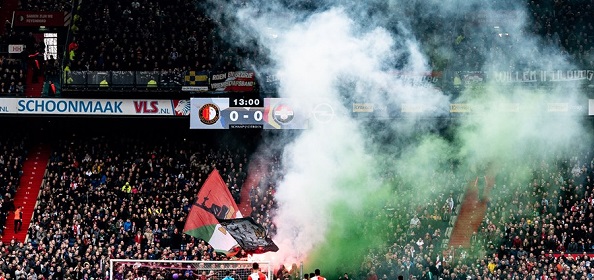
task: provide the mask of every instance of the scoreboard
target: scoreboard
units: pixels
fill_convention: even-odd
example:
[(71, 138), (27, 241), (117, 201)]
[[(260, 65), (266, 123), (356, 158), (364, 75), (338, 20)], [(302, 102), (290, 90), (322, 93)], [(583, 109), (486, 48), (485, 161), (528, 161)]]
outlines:
[(308, 112), (307, 108), (298, 102), (290, 99), (280, 98), (231, 98), (191, 98), (190, 125), (190, 129), (300, 129), (306, 129), (308, 126)]

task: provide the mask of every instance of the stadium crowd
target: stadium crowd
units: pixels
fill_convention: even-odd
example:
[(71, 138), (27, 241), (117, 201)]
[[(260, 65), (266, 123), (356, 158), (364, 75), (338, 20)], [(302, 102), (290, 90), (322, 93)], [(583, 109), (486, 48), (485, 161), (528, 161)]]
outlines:
[(192, 1), (183, 0), (169, 1), (150, 0), (141, 2), (137, 1), (122, 3), (110, 1), (100, 1), (92, 4), (82, 3), (76, 14), (80, 17), (74, 29), (73, 43), (77, 45), (76, 49), (70, 48), (70, 70), (117, 70), (182, 72), (186, 70), (233, 70), (238, 64), (240, 51), (227, 45), (219, 36), (223, 36), (222, 26), (206, 15), (205, 11), (199, 7)]
[[(28, 230), (29, 240), (26, 244), (13, 241), (9, 244), (0, 244), (2, 260), (0, 271), (16, 280), (21, 275), (27, 279), (34, 274), (37, 279), (98, 279), (105, 276), (109, 258), (191, 260), (222, 260), (222, 256), (215, 253), (212, 247), (201, 240), (182, 234), (186, 216), (195, 198), (199, 186), (213, 168), (217, 168), (227, 183), (232, 193), (237, 193), (246, 176), (242, 169), (247, 163), (246, 151), (239, 149), (218, 148), (188, 141), (172, 141), (167, 145), (153, 145), (129, 139), (112, 139), (101, 138), (93, 140), (87, 139), (82, 140), (62, 141), (51, 157), (46, 178), (39, 197), (32, 222)], [(15, 166), (16, 151), (5, 150), (0, 160)], [(4, 178), (10, 175), (11, 180), (18, 178), (18, 174), (3, 174)], [(10, 191), (14, 192), (14, 184), (6, 184)], [(14, 172), (10, 167), (6, 167), (7, 173)], [(128, 274), (121, 279), (130, 279)], [(10, 198), (10, 192), (5, 197)]]
[[(43, 41), (38, 41), (34, 36), (32, 32), (16, 31), (7, 28), (7, 32), (0, 36), (0, 97), (7, 97), (22, 96), (25, 94), (26, 86), (29, 82), (37, 83), (44, 71), (50, 71), (54, 74), (59, 68), (56, 59), (45, 60), (44, 55), (46, 47)], [(12, 54), (8, 52), (8, 48), (9, 44), (26, 46), (22, 53)], [(32, 70), (32, 77), (28, 77), (28, 69)]]
[[(445, 232), (452, 222), (452, 217), (458, 214), (461, 194), (466, 178), (452, 172), (446, 172), (442, 174), (436, 174), (432, 179), (430, 194), (424, 195), (420, 201), (416, 199), (398, 200), (389, 201), (381, 211), (375, 214), (378, 219), (371, 219), (365, 227), (379, 232), (387, 238), (386, 246), (382, 248), (372, 248), (365, 258), (360, 271), (348, 273), (359, 279), (396, 279), (398, 275), (410, 279), (414, 277), (418, 277), (430, 267), (437, 268), (438, 262), (444, 263), (455, 256), (453, 250), (446, 250), (449, 238)], [(394, 180), (394, 197), (415, 197), (416, 190), (406, 187), (397, 180)], [(372, 220), (386, 220), (390, 221), (387, 226), (375, 225)], [(433, 275), (441, 277), (439, 271), (433, 271)], [(392, 174), (394, 178), (400, 177)]]
[[(247, 152), (183, 142), (160, 145), (123, 139), (101, 139), (61, 141), (52, 157), (29, 232), (29, 243), (0, 244), (1, 271), (13, 279), (83, 279), (104, 277), (109, 258), (221, 260), (207, 243), (181, 233), (185, 219), (199, 186), (213, 168), (219, 169), (236, 200), (246, 174)], [(583, 159), (559, 160), (555, 167), (532, 162), (534, 174), (529, 183), (510, 174), (500, 175), (492, 194), (487, 214), (469, 249), (443, 248), (444, 232), (455, 210), (458, 192), (436, 192), (412, 212), (406, 203), (388, 204), (379, 215), (392, 216), (395, 222), (382, 230), (391, 242), (384, 248), (369, 254), (358, 277), (394, 279), (400, 274), (409, 279), (594, 279), (594, 267), (588, 254), (594, 252), (594, 197), (592, 182), (594, 167), (589, 155)], [(67, 55), (70, 70), (106, 70), (163, 71), (176, 76), (187, 70), (231, 70), (241, 65), (244, 58), (255, 55), (227, 46), (220, 37), (225, 28), (187, 0), (166, 1), (150, 0), (123, 3), (104, 0), (80, 5)], [(575, 59), (583, 67), (594, 67), (591, 57), (594, 27), (589, 20), (592, 14), (591, 4), (586, 1), (555, 1), (547, 5), (531, 0), (528, 5), (535, 22), (531, 30)], [(11, 201), (19, 181), (19, 174), (25, 150), (23, 144), (9, 141), (0, 150), (0, 224), (6, 221), (7, 213), (15, 207)], [(252, 216), (274, 233), (274, 179), (270, 178), (251, 191)], [(23, 94), (26, 69), (22, 61), (0, 57), (0, 96)], [(448, 40), (455, 45), (458, 53), (474, 59), (469, 34), (450, 33)], [(22, 1), (23, 8), (34, 10), (69, 9), (65, 1), (38, 2)], [(3, 37), (2, 42), (30, 41), (28, 36), (13, 31)], [(448, 173), (449, 185), (462, 185), (463, 179)], [(463, 68), (473, 68), (469, 61), (453, 59)], [(279, 176), (276, 169), (269, 169), (269, 176)], [(118, 275), (127, 280), (131, 275)]]
[(27, 152), (24, 139), (10, 138), (4, 136), (0, 143), (0, 233), (4, 232), (2, 227), (6, 223), (9, 212), (15, 210), (14, 200), (14, 196), (18, 188), (20, 181), (20, 176), (22, 172), (22, 165)]
[(31, 11), (59, 11), (61, 12), (66, 11), (70, 11), (72, 7), (72, 1), (64, 0), (39, 1), (22, 0), (18, 2), (20, 10)]
[[(219, 169), (232, 192), (241, 185), (246, 175), (243, 170), (247, 163), (247, 152), (183, 141), (160, 145), (128, 139), (87, 139), (62, 140), (51, 157), (48, 171), (28, 233), (30, 240), (26, 243), (0, 244), (0, 250), (3, 260), (0, 270), (13, 278), (34, 276), (40, 279), (79, 279), (104, 277), (109, 258), (181, 260), (222, 260), (207, 243), (181, 233), (186, 215), (200, 185), (213, 167)], [(542, 165), (540, 160), (532, 162), (533, 179), (515, 177), (513, 172), (500, 174), (489, 198), (489, 210), (480, 229), (472, 239), (471, 248), (447, 248), (444, 231), (459, 202), (459, 192), (445, 192), (439, 187), (417, 208), (401, 202), (386, 205), (377, 215), (391, 216), (394, 223), (377, 229), (385, 231), (389, 246), (369, 253), (360, 272), (350, 272), (358, 279), (392, 279), (402, 274), (408, 279), (493, 279), (512, 278), (591, 279), (589, 253), (594, 251), (592, 242), (593, 230), (592, 157), (568, 160), (558, 159), (555, 165)], [(4, 146), (0, 162), (5, 164), (3, 178), (11, 178), (4, 189), (2, 208), (10, 209), (10, 198), (18, 181), (18, 169), (25, 151), (21, 142)], [(272, 177), (259, 187), (252, 189), (250, 197), (254, 206), (252, 216), (273, 232), (275, 226), (268, 221), (274, 214), (274, 186)], [(451, 186), (463, 185), (464, 178), (449, 173), (443, 174)], [(269, 165), (268, 176), (277, 176), (279, 165)], [(118, 276), (125, 280), (132, 276), (133, 270)]]
[(594, 59), (591, 58), (594, 53), (594, 46), (592, 43), (594, 39), (594, 24), (589, 19), (593, 16), (592, 8), (594, 4), (590, 1), (552, 1), (548, 2), (534, 1), (528, 1), (528, 9), (534, 22), (530, 31), (543, 37), (546, 42), (552, 45), (560, 47), (562, 53), (571, 56), (578, 65), (591, 69), (594, 65)]
[[(594, 251), (593, 241), (594, 233), (594, 197), (592, 193), (592, 178), (594, 167), (594, 159), (588, 155), (578, 157), (557, 158), (552, 165), (544, 164), (542, 160), (535, 160), (528, 163), (531, 168), (532, 176), (528, 179), (511, 170), (502, 171), (497, 177), (496, 183), (488, 197), (489, 201), (488, 211), (480, 228), (471, 238), (471, 246), (467, 248), (427, 247), (427, 242), (419, 242), (418, 235), (405, 235), (392, 247), (388, 247), (370, 254), (362, 267), (367, 279), (395, 279), (397, 275), (403, 275), (407, 279), (583, 279), (592, 279), (594, 275), (592, 259)], [(412, 219), (409, 227), (413, 230), (413, 222), (423, 224), (423, 219)], [(394, 229), (387, 229), (390, 234)]]
[(26, 77), (20, 60), (14, 59), (10, 59), (0, 55), (0, 96), (14, 96), (23, 95), (25, 89), (24, 86), (26, 82)]
[[(38, 11), (73, 11), (75, 15), (64, 47), (65, 63), (59, 69), (67, 71), (89, 70), (160, 71), (165, 83), (183, 83), (184, 72), (191, 70), (209, 70), (222, 71), (248, 68), (263, 61), (259, 48), (253, 43), (249, 43), (249, 48), (232, 46), (224, 39), (229, 31), (229, 24), (211, 16), (211, 8), (188, 0), (164, 1), (149, 0), (118, 3), (111, 1), (102, 1), (91, 3), (80, 3), (73, 9), (71, 1), (20, 1), (20, 9)], [(536, 35), (542, 37), (543, 47), (555, 46), (561, 54), (571, 57), (577, 66), (592, 69), (594, 62), (592, 50), (594, 37), (594, 25), (589, 21), (592, 3), (585, 1), (556, 1), (552, 2), (526, 1), (530, 23), (523, 34), (510, 34), (505, 30), (505, 22), (516, 22), (522, 16), (508, 9), (519, 4), (513, 1), (501, 0), (492, 2), (493, 10), (498, 11), (499, 15), (489, 16), (479, 10), (456, 21), (442, 20), (443, 15), (428, 14), (415, 19), (414, 26), (418, 26), (419, 40), (434, 43), (429, 54), (433, 70), (471, 71), (480, 70), (486, 54), (499, 56), (507, 52), (515, 36)], [(0, 75), (0, 94), (22, 94), (27, 63), (15, 64), (9, 70), (12, 74)], [(28, 54), (35, 53), (34, 41), (21, 30), (16, 30), (9, 25), (0, 40), (0, 46), (25, 42)], [(500, 18), (499, 29), (485, 30), (472, 28), (476, 23), (491, 20), (490, 18)], [(316, 9), (317, 6), (308, 1), (299, 1), (299, 5), (293, 5), (304, 9)], [(451, 46), (454, 51), (445, 54), (438, 49), (445, 45)], [(233, 1), (236, 6), (247, 5), (248, 1)], [(516, 65), (512, 67), (528, 67), (535, 61), (526, 61), (527, 65)], [(55, 59), (62, 63), (61, 55)], [(416, 5), (411, 5), (408, 9), (415, 9)], [(27, 62), (28, 58), (17, 58)]]
[(262, 176), (258, 186), (248, 186), (250, 189), (250, 202), (252, 209), (250, 216), (259, 224), (260, 224), (268, 230), (269, 235), (273, 236), (276, 232), (276, 228), (272, 220), (274, 216), (277, 205), (274, 196), (276, 189), (276, 182), (280, 181), (283, 175), (279, 154), (277, 150), (276, 152), (270, 152), (265, 164), (260, 165), (261, 171), (260, 170)]
[[(79, 20), (75, 22), (73, 41), (78, 44), (70, 70), (109, 70), (164, 71), (205, 70), (230, 70), (247, 65), (260, 58), (258, 47), (248, 49), (231, 47), (224, 38), (229, 30), (228, 24), (209, 16), (209, 7), (204, 7), (187, 0), (168, 2), (152, 0), (143, 2), (115, 3), (104, 1), (91, 5), (82, 4), (77, 11)], [(506, 21), (517, 21), (522, 16), (508, 9), (519, 4), (512, 1), (493, 1), (493, 9), (500, 12), (497, 16), (486, 15), (479, 9), (472, 15), (466, 16), (459, 21), (430, 20), (420, 17), (416, 23), (421, 39), (431, 37), (429, 41), (452, 46), (455, 51), (451, 57), (430, 56), (434, 70), (481, 70), (480, 64), (486, 59), (482, 54), (493, 53), (504, 53), (512, 41), (506, 39), (525, 34), (508, 34), (502, 37), (499, 33), (507, 34), (504, 28)], [(527, 0), (526, 6), (532, 22), (525, 32), (541, 36), (548, 45), (559, 47), (561, 53), (571, 56), (579, 66), (594, 67), (591, 56), (594, 27), (589, 21), (592, 4), (585, 2), (557, 1), (553, 4)], [(501, 30), (475, 30), (471, 27), (478, 22), (485, 22), (490, 17), (500, 18)], [(300, 1), (299, 7), (316, 9), (309, 1)], [(249, 5), (247, 1), (234, 1), (236, 6)], [(440, 17), (445, 15), (429, 15)]]

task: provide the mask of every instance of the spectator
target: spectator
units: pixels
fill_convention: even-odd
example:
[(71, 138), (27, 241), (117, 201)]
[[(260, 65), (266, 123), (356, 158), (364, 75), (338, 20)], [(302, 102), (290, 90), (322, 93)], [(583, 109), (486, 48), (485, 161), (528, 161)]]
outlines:
[(22, 214), (23, 207), (21, 206), (20, 206), (15, 210), (14, 217), (14, 232), (17, 233), (20, 231), (23, 223), (22, 220), (23, 219)]
[(22, 95), (24, 92), (25, 77), (23, 69), (21, 67), (21, 62), (16, 59), (9, 59), (3, 56), (0, 56), (0, 96), (11, 96)]
[[(51, 157), (45, 186), (43, 186), (29, 231), (31, 244), (46, 262), (21, 267), (22, 275), (28, 275), (32, 267), (38, 276), (42, 265), (49, 268), (43, 276), (48, 277), (50, 271), (61, 271), (66, 268), (64, 275), (78, 277), (87, 274), (91, 277), (99, 277), (103, 272), (99, 265), (106, 257), (124, 258), (174, 259), (174, 251), (182, 250), (187, 259), (220, 259), (205, 242), (181, 234), (187, 213), (188, 206), (195, 198), (198, 186), (208, 175), (212, 168), (218, 168), (226, 182), (241, 185), (244, 179), (236, 169), (247, 163), (243, 152), (226, 149), (215, 150), (202, 145), (197, 151), (191, 142), (181, 142), (174, 151), (160, 153), (164, 148), (145, 146), (133, 148), (138, 142), (131, 140), (116, 144), (108, 140), (101, 140), (91, 152), (85, 151), (83, 141), (73, 147), (65, 141)], [(52, 244), (64, 244), (66, 255), (56, 252)], [(124, 186), (129, 186), (133, 191), (120, 192)], [(7, 160), (0, 153), (0, 163)], [(15, 243), (10, 246), (25, 246)], [(7, 258), (12, 261), (16, 256)], [(87, 262), (98, 265), (86, 265)]]

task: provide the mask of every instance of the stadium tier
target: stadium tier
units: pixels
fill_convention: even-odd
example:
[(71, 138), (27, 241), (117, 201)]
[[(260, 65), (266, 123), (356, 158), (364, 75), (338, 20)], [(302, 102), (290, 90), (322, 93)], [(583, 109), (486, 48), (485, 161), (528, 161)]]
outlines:
[(0, 279), (164, 279), (237, 280), (416, 279), (433, 280), (490, 279), (594, 279), (594, 121), (593, 1), (523, 1), (501, 0), (430, 1), (234, 0), (230, 1), (148, 0), (116, 1), (0, 0), (0, 175)]

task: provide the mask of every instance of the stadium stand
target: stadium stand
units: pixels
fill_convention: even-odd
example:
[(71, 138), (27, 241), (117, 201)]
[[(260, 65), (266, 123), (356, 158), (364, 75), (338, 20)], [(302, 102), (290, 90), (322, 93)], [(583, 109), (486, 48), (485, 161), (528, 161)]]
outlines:
[[(555, 166), (541, 165), (542, 161), (535, 159), (531, 164), (534, 177), (527, 182), (522, 178), (513, 176), (514, 172), (510, 171), (499, 174), (491, 194), (487, 196), (488, 211), (480, 228), (472, 237), (472, 246), (451, 248), (429, 252), (421, 250), (413, 253), (411, 251), (415, 246), (416, 237), (402, 240), (400, 244), (407, 244), (403, 250), (387, 255), (385, 261), (382, 254), (369, 259), (369, 263), (363, 266), (371, 278), (391, 278), (397, 275), (427, 279), (434, 276), (445, 279), (498, 279), (507, 277), (524, 279), (531, 278), (546, 278), (569, 279), (573, 277), (585, 279), (591, 276), (590, 261), (594, 255), (592, 221), (593, 198), (591, 190), (592, 162), (591, 156), (568, 157), (558, 158)], [(552, 170), (564, 170), (553, 174)]]
[(0, 232), (4, 233), (4, 225), (8, 222), (13, 222), (8, 220), (9, 214), (10, 212), (15, 210), (14, 198), (20, 184), (22, 169), (22, 164), (27, 153), (26, 142), (27, 140), (3, 136), (0, 145), (0, 205)]
[[(91, 4), (83, 3), (74, 7), (75, 14), (72, 27), (63, 48), (65, 60), (59, 55), (55, 60), (65, 75), (61, 78), (68, 80), (69, 74), (78, 71), (115, 71), (118, 82), (146, 86), (149, 81), (155, 81), (158, 89), (165, 89), (173, 85), (182, 85), (187, 71), (233, 70), (249, 68), (250, 64), (263, 62), (256, 48), (232, 48), (221, 37), (227, 28), (225, 24), (208, 16), (204, 7), (191, 1), (183, 0), (165, 2), (155, 0), (118, 3), (103, 1)], [(448, 21), (443, 25), (432, 25), (435, 21), (422, 17), (415, 19), (415, 26), (420, 26), (420, 40), (430, 38), (435, 43), (429, 57), (434, 71), (477, 71), (485, 60), (481, 53), (491, 53), (497, 57), (506, 52), (507, 39), (495, 34), (504, 30), (476, 31), (471, 28), (475, 21), (484, 19), (480, 9), (457, 22)], [(594, 64), (591, 54), (594, 26), (588, 21), (592, 4), (585, 2), (569, 2), (564, 5), (526, 1), (532, 23), (526, 31), (544, 38), (542, 46), (559, 46), (560, 52), (569, 55), (578, 65), (590, 69)], [(19, 9), (35, 11), (69, 11), (73, 8), (69, 1), (21, 1)], [(501, 11), (500, 18), (511, 20), (519, 17), (508, 9), (518, 4), (512, 1), (492, 1), (493, 8)], [(4, 39), (13, 41), (18, 37), (27, 37), (27, 50), (33, 46), (29, 37), (11, 30)], [(34, 88), (49, 96), (54, 94), (49, 83)], [(99, 85), (103, 76), (93, 76), (90, 82), (84, 77), (84, 85)], [(454, 53), (445, 54), (437, 50), (440, 45), (452, 46)], [(3, 81), (7, 92), (19, 87), (18, 79), (12, 87), (10, 81)], [(57, 87), (56, 91), (61, 93), (61, 81), (56, 74), (52, 80)], [(47, 69), (55, 73), (57, 65), (49, 64)], [(122, 71), (144, 71), (130, 76)], [(515, 65), (511, 68), (526, 68), (531, 62), (526, 65)], [(19, 67), (16, 72), (23, 70), (26, 77), (26, 67)], [(81, 77), (73, 75), (75, 81), (80, 82)], [(305, 1), (301, 5), (305, 7), (312, 5)], [(512, 37), (521, 34), (507, 34)], [(26, 81), (21, 84), (26, 89)], [(439, 17), (443, 15), (427, 15)]]
[[(103, 276), (108, 258), (178, 259), (180, 254), (195, 259), (220, 259), (205, 242), (180, 234), (188, 207), (195, 197), (196, 188), (213, 167), (219, 168), (237, 202), (246, 174), (249, 152), (198, 141), (184, 141), (180, 135), (166, 139), (149, 134), (145, 137), (97, 136), (114, 128), (91, 126), (98, 134), (73, 137), (57, 136), (47, 173), (26, 243), (16, 241), (0, 244), (3, 261), (0, 274), (37, 279), (82, 279), (87, 275), (96, 279)], [(529, 188), (518, 188), (527, 183), (500, 173), (487, 204), (487, 213), (469, 248), (445, 246), (457, 214), (466, 178), (451, 177), (449, 185), (460, 186), (460, 192), (436, 193), (426, 201), (426, 207), (411, 211), (405, 203), (385, 206), (401, 223), (383, 230), (392, 237), (384, 249), (367, 257), (357, 278), (378, 279), (394, 279), (400, 274), (409, 279), (591, 279), (594, 275), (590, 263), (594, 249), (594, 206), (592, 158), (582, 161), (559, 159), (558, 163), (566, 172), (552, 175), (553, 167), (532, 163), (534, 174)], [(151, 0), (130, 2), (102, 1), (82, 4), (76, 15), (80, 18), (66, 49), (74, 51), (66, 65), (60, 66), (61, 58), (46, 62), (44, 76), (64, 76), (57, 70), (68, 65), (69, 71), (100, 70), (158, 72), (158, 81), (182, 83), (184, 72), (191, 70), (234, 70), (241, 64), (242, 51), (227, 47), (218, 36), (220, 26), (188, 0), (167, 1)], [(548, 3), (528, 1), (533, 23), (530, 30), (584, 67), (594, 67), (592, 56), (594, 26), (591, 22), (593, 4), (588, 1), (556, 1)], [(19, 183), (22, 162), (27, 150), (23, 141), (10, 139), (2, 142), (0, 154), (0, 224), (4, 224), (14, 207), (13, 198)], [(432, 63), (439, 70), (475, 70), (484, 58), (467, 42), (474, 34), (463, 33), (464, 28), (453, 23), (438, 41), (455, 45), (456, 57), (444, 59), (434, 55)], [(251, 216), (274, 234), (275, 228), (271, 221), (275, 208), (274, 193), (280, 162), (276, 157), (257, 186), (250, 186)], [(22, 95), (27, 84), (27, 58), (0, 56), (0, 96)], [(21, 1), (22, 10), (69, 10), (69, 1)], [(1, 46), (16, 42), (35, 46), (30, 36), (11, 30), (0, 38)], [(129, 136), (126, 130), (111, 133)], [(121, 190), (128, 182), (130, 192)], [(494, 1), (506, 6), (508, 1)]]
[(24, 0), (18, 2), (20, 10), (33, 11), (61, 11), (59, 12), (68, 11), (71, 9), (72, 1), (63, 0), (47, 1), (34, 1)]
[(0, 96), (22, 96), (24, 93), (26, 81), (26, 77), (23, 69), (21, 61), (17, 59), (10, 59), (4, 56), (0, 56)]
[[(124, 131), (101, 122), (89, 121), (82, 122), (99, 130), (113, 129), (108, 135), (101, 137), (83, 130), (82, 135), (54, 137), (82, 124), (69, 121), (65, 124), (53, 125), (54, 131), (43, 130), (32, 133), (36, 139), (44, 139), (54, 147), (32, 221), (28, 228), (23, 228), (29, 238), (26, 243), (10, 237), (14, 234), (6, 232), (9, 241), (0, 244), (0, 254), (4, 260), (0, 272), (3, 276), (10, 275), (15, 279), (22, 275), (47, 279), (52, 275), (51, 279), (84, 279), (84, 273), (96, 279), (104, 277), (109, 257), (128, 258), (179, 259), (185, 257), (193, 259), (221, 259), (208, 244), (181, 233), (189, 207), (193, 203), (200, 183), (213, 168), (217, 168), (229, 186), (232, 193), (239, 193), (245, 176), (242, 168), (248, 164), (248, 150), (251, 136), (238, 136), (239, 141), (248, 145), (237, 148), (220, 146), (211, 140), (196, 141), (184, 140), (188, 135), (176, 137), (154, 137), (149, 141), (144, 136), (121, 138), (115, 135)], [(12, 199), (17, 191), (22, 163), (27, 152), (23, 138), (3, 139), (0, 154), (0, 182), (2, 183), (0, 221), (4, 222), (14, 208)], [(142, 129), (132, 130), (128, 128), (127, 132), (143, 135)], [(131, 186), (129, 190), (121, 187), (127, 183)]]
[(26, 40), (25, 34), (17, 34), (8, 30), (5, 34), (0, 34), (0, 97), (13, 96), (20, 96), (24, 95), (25, 89), (27, 83), (26, 62), (26, 58), (24, 61), (24, 55), (18, 54), (10, 54), (8, 50), (9, 44), (24, 44)]
[(78, 31), (73, 39), (78, 45), (75, 56), (71, 61), (71, 70), (115, 70), (154, 71), (185, 70), (189, 69), (200, 70), (210, 70), (215, 55), (220, 53), (217, 40), (213, 40), (215, 23), (197, 8), (192, 1), (181, 0), (173, 1), (155, 1), (150, 1), (122, 3), (107, 1), (101, 1), (91, 4), (83, 4), (78, 12), (81, 19)]

